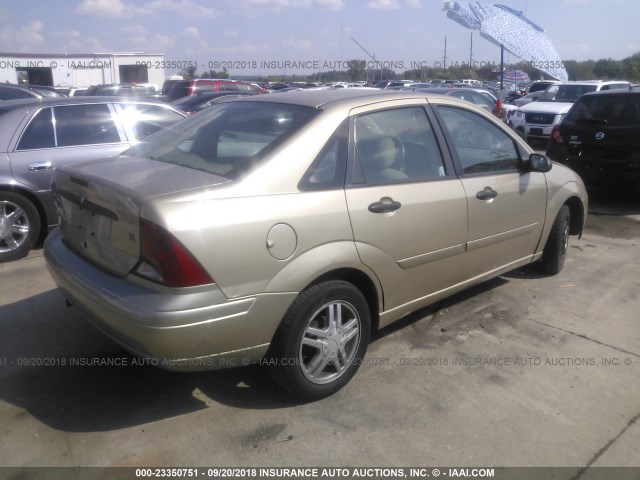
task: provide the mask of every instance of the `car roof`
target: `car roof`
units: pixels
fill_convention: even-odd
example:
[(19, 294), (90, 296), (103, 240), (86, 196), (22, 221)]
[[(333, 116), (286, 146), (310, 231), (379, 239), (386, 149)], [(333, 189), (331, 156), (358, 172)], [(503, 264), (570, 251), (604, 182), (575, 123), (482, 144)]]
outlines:
[(580, 80), (578, 81), (574, 81), (560, 82), (560, 85), (564, 84), (569, 85), (595, 85), (606, 84), (627, 83), (631, 83), (625, 80)]
[(342, 89), (331, 89), (313, 90), (307, 89), (284, 92), (276, 92), (265, 95), (259, 95), (247, 96), (233, 101), (241, 102), (254, 101), (272, 103), (282, 103), (291, 104), (315, 108), (321, 108), (327, 106), (336, 106), (350, 108), (361, 106), (369, 99), (372, 103), (382, 101), (386, 101), (415, 98), (424, 98), (431, 95), (425, 91), (419, 92), (409, 91), (348, 88)]
[(148, 104), (167, 105), (166, 103), (153, 99), (139, 98), (128, 96), (123, 97), (115, 96), (81, 96), (77, 97), (50, 97), (26, 99), (7, 100), (0, 102), (0, 106), (3, 110), (30, 107), (35, 107), (39, 108), (49, 106), (73, 104), (110, 103), (123, 103)]
[(6, 83), (0, 83), (0, 87), (7, 88), (11, 88), (25, 90), (30, 90), (32, 86), (33, 87), (39, 87), (39, 85), (26, 84), (24, 85), (20, 84)]
[(602, 90), (583, 94), (582, 97), (591, 96), (605, 96), (609, 95), (616, 96), (623, 96), (621, 95), (630, 96), (640, 96), (640, 91), (636, 90), (613, 89), (609, 90)]

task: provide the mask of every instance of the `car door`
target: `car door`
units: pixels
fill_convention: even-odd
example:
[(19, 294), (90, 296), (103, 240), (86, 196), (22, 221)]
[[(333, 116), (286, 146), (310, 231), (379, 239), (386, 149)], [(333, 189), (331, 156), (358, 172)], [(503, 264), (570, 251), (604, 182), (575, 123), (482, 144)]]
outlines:
[[(384, 311), (415, 308), (428, 301), (427, 297), (461, 281), (467, 229), (467, 213), (466, 196), (461, 182), (454, 174), (452, 164), (443, 156), (427, 110), (423, 105), (409, 105), (396, 108), (359, 110), (353, 117), (348, 185), (345, 192), (355, 241), (361, 261), (376, 273), (384, 291)], [(385, 323), (383, 314), (381, 324)]]
[(547, 196), (546, 178), (542, 172), (522, 172), (520, 157), (517, 146), (511, 135), (482, 115), (460, 106), (437, 105), (438, 117), (443, 128), (468, 200), (467, 274), (470, 279), (501, 268), (533, 255), (538, 244), (544, 224)]
[(128, 147), (121, 127), (114, 121), (113, 108), (109, 103), (62, 105), (44, 107), (35, 113), (15, 142), (15, 146), (10, 148), (9, 158), (13, 177), (35, 192), (49, 191), (51, 187), (51, 173), (55, 167), (63, 164), (116, 155)]

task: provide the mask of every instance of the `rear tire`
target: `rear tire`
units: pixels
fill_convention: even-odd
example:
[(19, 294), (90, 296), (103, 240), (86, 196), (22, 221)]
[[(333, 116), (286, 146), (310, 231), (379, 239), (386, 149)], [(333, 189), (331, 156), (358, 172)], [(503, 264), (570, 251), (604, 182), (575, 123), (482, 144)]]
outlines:
[(23, 196), (12, 192), (0, 192), (0, 263), (15, 260), (26, 256), (37, 241), (39, 237), (41, 229), (40, 224), (40, 217), (36, 208), (33, 203)]
[(550, 275), (554, 275), (558, 273), (562, 270), (568, 247), (570, 222), (570, 211), (568, 205), (563, 205), (558, 213), (553, 225), (543, 253), (542, 262), (544, 271)]
[(285, 316), (272, 342), (268, 361), (270, 375), (276, 383), (293, 395), (308, 400), (317, 400), (328, 396), (340, 390), (355, 374), (366, 352), (370, 336), (371, 324), (369, 308), (366, 299), (358, 289), (348, 282), (334, 280), (318, 284), (300, 293)]

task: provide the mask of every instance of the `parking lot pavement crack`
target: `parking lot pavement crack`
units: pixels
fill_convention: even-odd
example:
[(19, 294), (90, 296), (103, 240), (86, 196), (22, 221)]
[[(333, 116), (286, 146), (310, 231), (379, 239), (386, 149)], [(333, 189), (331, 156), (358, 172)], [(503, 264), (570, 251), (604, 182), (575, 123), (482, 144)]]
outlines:
[(589, 337), (583, 334), (578, 333), (568, 330), (533, 319), (530, 320), (536, 323), (549, 327), (587, 340), (595, 343), (615, 350), (620, 352), (640, 358), (640, 354), (628, 351), (623, 349), (600, 341)]
[(624, 435), (627, 430), (637, 422), (640, 417), (640, 412), (634, 416), (620, 432), (606, 444), (595, 453), (586, 465), (581, 468), (578, 472), (571, 480), (576, 480), (586, 473), (589, 468), (619, 439)]

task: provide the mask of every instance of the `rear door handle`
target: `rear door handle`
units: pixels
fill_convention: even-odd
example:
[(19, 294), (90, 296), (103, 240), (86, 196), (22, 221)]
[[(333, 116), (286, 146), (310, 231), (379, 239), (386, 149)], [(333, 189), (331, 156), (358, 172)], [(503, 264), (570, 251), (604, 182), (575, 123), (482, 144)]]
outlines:
[(484, 189), (478, 192), (477, 191), (476, 198), (477, 198), (481, 200), (487, 200), (495, 198), (498, 194), (498, 192), (494, 190), (490, 187), (485, 187)]
[(52, 166), (51, 162), (36, 162), (34, 163), (30, 163), (28, 166), (28, 170), (33, 172), (40, 171), (48, 170)]
[(398, 210), (401, 206), (401, 203), (390, 199), (382, 199), (386, 201), (375, 202), (369, 205), (368, 210), (373, 213), (386, 213)]

